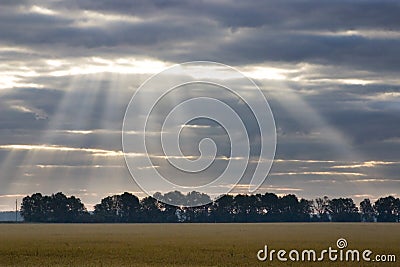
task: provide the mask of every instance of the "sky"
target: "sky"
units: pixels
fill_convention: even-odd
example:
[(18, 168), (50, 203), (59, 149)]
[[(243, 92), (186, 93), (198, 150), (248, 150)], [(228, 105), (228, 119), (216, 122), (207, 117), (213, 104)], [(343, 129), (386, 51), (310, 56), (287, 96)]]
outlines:
[[(281, 195), (292, 193), (308, 199), (324, 196), (335, 197), (351, 197), (358, 203), (365, 198), (375, 199), (389, 195), (400, 197), (400, 48), (400, 4), (395, 1), (271, 1), (164, 1), (84, 0), (62, 1), (2, 1), (0, 11), (0, 210), (12, 210), (16, 199), (37, 192), (51, 194), (59, 191), (80, 197), (89, 210), (104, 197), (128, 191), (140, 197), (147, 196), (130, 175), (123, 156), (121, 137), (122, 122), (129, 101), (140, 85), (153, 75), (175, 64), (197, 60), (218, 62), (232, 66), (255, 81), (267, 99), (275, 119), (277, 142), (275, 159), (268, 177), (256, 193), (272, 192)], [(196, 142), (205, 136), (217, 138), (220, 156), (229, 156), (229, 143), (223, 130), (213, 122), (194, 121), (184, 129), (183, 151), (186, 156), (198, 156)], [(199, 95), (221, 96), (226, 101), (236, 102), (229, 97), (206, 87), (177, 94), (163, 104)], [(210, 178), (222, 171), (225, 159), (208, 169), (203, 178)], [(245, 174), (232, 193), (247, 193), (248, 178)], [(258, 137), (250, 119), (246, 120), (250, 136)], [(165, 111), (163, 106), (154, 115), (156, 123)], [(256, 163), (256, 159), (250, 163), (248, 174)], [(257, 141), (251, 143), (253, 150), (257, 151)], [(166, 166), (159, 162), (160, 169)], [(155, 155), (160, 151), (149, 151)]]

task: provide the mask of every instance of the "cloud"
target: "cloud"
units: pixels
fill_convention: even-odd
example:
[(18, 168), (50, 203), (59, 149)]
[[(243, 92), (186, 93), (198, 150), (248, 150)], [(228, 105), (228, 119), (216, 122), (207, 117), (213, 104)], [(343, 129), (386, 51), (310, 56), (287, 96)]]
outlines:
[(53, 145), (2, 145), (1, 144), (0, 149), (11, 150), (26, 150), (31, 151), (35, 150), (44, 151), (68, 152), (83, 152), (92, 154), (94, 156), (115, 157), (115, 156), (120, 157), (124, 154), (120, 151), (113, 151), (101, 149), (91, 148), (83, 148), (65, 147)]
[(35, 115), (35, 119), (38, 120), (44, 120), (48, 118), (47, 114), (42, 110), (25, 106), (16, 104), (12, 105), (11, 104), (10, 108), (23, 113), (30, 113)]
[(331, 168), (336, 169), (353, 168), (357, 168), (366, 167), (371, 168), (382, 165), (392, 165), (399, 164), (400, 162), (382, 161), (366, 161), (368, 162), (357, 163), (345, 165), (336, 165), (331, 167)]
[[(233, 1), (91, 1), (78, 0), (74, 1), (5, 1), (0, 11), (0, 143), (1, 191), (4, 195), (35, 190), (51, 190), (72, 188), (71, 183), (76, 183), (91, 192), (97, 192), (98, 197), (82, 195), (94, 204), (104, 192), (124, 190), (125, 180), (131, 181), (128, 173), (116, 166), (124, 166), (121, 143), (122, 119), (127, 105), (135, 89), (151, 75), (172, 64), (192, 60), (210, 60), (230, 64), (256, 80), (267, 97), (274, 114), (278, 131), (277, 157), (270, 176), (262, 190), (277, 192), (296, 192), (307, 198), (325, 194), (330, 195), (378, 196), (397, 188), (400, 141), (399, 89), (400, 43), (400, 4), (393, 1), (287, 2)], [(156, 146), (160, 131), (157, 127), (171, 106), (188, 97), (207, 95), (217, 96), (244, 114), (246, 126), (251, 136), (251, 159), (244, 183), (258, 159), (254, 157), (259, 149), (257, 125), (235, 98), (200, 88), (196, 91), (172, 94), (155, 112), (148, 140)], [(219, 144), (216, 166), (206, 174), (212, 177), (221, 172), (230, 151), (225, 132), (215, 123), (197, 120), (182, 128), (182, 151), (193, 160), (199, 155), (198, 144), (203, 137), (211, 137)], [(154, 160), (166, 162), (158, 147), (150, 151)], [(119, 176), (113, 183), (122, 183), (109, 188), (110, 177)], [(95, 185), (86, 178), (98, 179)], [(139, 132), (131, 130), (132, 139)], [(161, 170), (166, 167), (159, 163), (157, 169)]]
[(13, 199), (23, 197), (26, 195), (18, 194), (9, 194), (7, 195), (0, 195), (0, 198), (15, 198)]
[[(25, 45), (36, 47), (44, 46), (54, 53), (70, 54), (73, 47), (79, 47), (80, 52), (92, 55), (92, 51), (107, 53), (106, 47), (118, 47), (112, 53), (116, 54), (130, 51), (131, 55), (152, 55), (160, 59), (173, 62), (194, 59), (214, 59), (227, 63), (243, 65), (269, 61), (286, 62), (310, 62), (321, 64), (350, 66), (355, 68), (394, 71), (398, 70), (399, 54), (397, 48), (400, 42), (397, 33), (399, 22), (398, 15), (399, 5), (393, 2), (377, 3), (369, 2), (327, 3), (303, 2), (302, 4), (285, 2), (261, 3), (254, 1), (239, 3), (235, 1), (225, 1), (221, 3), (210, 1), (205, 2), (195, 1), (188, 3), (160, 3), (153, 1), (145, 3), (118, 1), (111, 4), (106, 1), (91, 3), (84, 1), (77, 1), (67, 4), (58, 2), (42, 6), (36, 5), (8, 6), (3, 12), (1, 30), (3, 34), (2, 43)], [(373, 34), (385, 30), (385, 35)], [(375, 53), (383, 49), (386, 53)]]
[(372, 178), (368, 179), (362, 179), (352, 180), (349, 182), (358, 183), (389, 183), (396, 182), (396, 183), (400, 182), (400, 180), (385, 179), (379, 178)]
[(339, 176), (341, 175), (346, 176), (364, 176), (366, 175), (362, 173), (352, 172), (334, 172), (330, 171), (322, 172), (314, 171), (310, 171), (308, 172), (285, 172), (273, 173), (270, 175), (275, 176), (283, 176), (302, 175), (315, 175), (332, 176), (330, 175)]

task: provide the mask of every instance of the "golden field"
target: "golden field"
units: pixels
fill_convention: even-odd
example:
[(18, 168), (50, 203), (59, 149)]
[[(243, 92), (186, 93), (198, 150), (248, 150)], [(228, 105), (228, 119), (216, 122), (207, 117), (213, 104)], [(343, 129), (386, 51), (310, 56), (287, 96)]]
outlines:
[[(0, 266), (400, 266), (400, 224), (354, 223), (262, 223), (258, 224), (0, 224)], [(397, 263), (351, 262), (296, 262), (288, 261), (284, 263), (276, 260), (261, 262), (257, 260), (256, 253), (266, 245), (271, 249), (281, 249), (292, 250), (313, 249), (317, 251), (330, 247), (335, 248), (337, 238), (345, 238), (348, 243), (348, 249), (369, 249), (376, 254), (396, 254)]]

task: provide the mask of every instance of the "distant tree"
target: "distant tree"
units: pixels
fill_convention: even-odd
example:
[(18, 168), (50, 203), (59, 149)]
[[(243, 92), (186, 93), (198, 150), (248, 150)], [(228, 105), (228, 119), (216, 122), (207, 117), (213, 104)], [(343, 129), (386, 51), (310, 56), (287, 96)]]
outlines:
[(233, 198), (232, 207), (233, 222), (243, 222), (254, 221), (254, 217), (256, 216), (257, 212), (253, 197), (251, 196), (239, 194)]
[(216, 200), (211, 207), (211, 216), (213, 221), (216, 222), (232, 222), (233, 220), (233, 196), (231, 195), (223, 195), (223, 196)]
[(141, 221), (144, 222), (160, 222), (162, 221), (161, 212), (160, 207), (161, 209), (161, 204), (153, 197), (149, 196), (144, 198), (140, 201), (140, 211)]
[(50, 196), (43, 196), (39, 193), (34, 194), (30, 197), (28, 196), (23, 199), (21, 206), (21, 214), (26, 222), (54, 222), (58, 223), (81, 222), (85, 221), (88, 217), (88, 213), (86, 209), (79, 199), (73, 196), (68, 198), (63, 193), (59, 192)]
[(389, 197), (380, 198), (375, 202), (375, 206), (374, 206), (377, 213), (377, 218), (378, 222), (398, 222), (399, 220), (400, 201), (397, 197), (397, 199), (392, 196), (387, 196)]
[(279, 199), (277, 195), (273, 193), (267, 193), (263, 195), (262, 195), (260, 199), (259, 213), (261, 214), (261, 221), (266, 222), (275, 222), (279, 221), (280, 214)]
[(189, 206), (196, 207), (211, 203), (212, 202), (210, 196), (207, 195), (207, 194), (194, 191), (187, 193), (185, 197), (186, 198), (185, 202), (186, 206)]
[(53, 217), (53, 222), (68, 223), (76, 222), (80, 222), (84, 221), (88, 214), (88, 213), (84, 205), (79, 198), (77, 198), (74, 196), (66, 197), (63, 193), (59, 192), (51, 196), (48, 204), (50, 208), (50, 213), (49, 218)]
[(319, 221), (324, 222), (328, 222), (330, 221), (329, 214), (329, 198), (326, 196), (322, 197), (324, 198), (316, 198), (314, 202), (313, 203), (313, 209), (316, 216), (316, 220)]
[(370, 199), (365, 199), (361, 202), (360, 203), (360, 208), (362, 220), (364, 222), (374, 222), (376, 214), (375, 210), (372, 205), (370, 201)]
[(136, 222), (140, 221), (140, 208), (139, 199), (135, 196), (130, 193), (126, 192), (124, 194), (111, 196), (102, 199), (100, 204), (95, 205), (94, 215), (98, 221), (113, 222)]
[(117, 205), (117, 201), (116, 196), (109, 196), (102, 199), (100, 204), (95, 205), (94, 210), (95, 221), (104, 222), (110, 223), (113, 222), (118, 222), (119, 216), (119, 211)]
[[(49, 196), (43, 196), (40, 192), (24, 198), (21, 204), (21, 214), (26, 222), (52, 222), (59, 223), (82, 222), (101, 222), (116, 223), (139, 222), (164, 222), (168, 223), (177, 222), (297, 222), (318, 221), (351, 222), (362, 221), (373, 222), (376, 218), (378, 222), (400, 222), (400, 199), (392, 196), (380, 198), (372, 205), (370, 199), (364, 199), (360, 204), (360, 212), (351, 198), (339, 198), (330, 200), (328, 197), (318, 198), (313, 201), (302, 199), (298, 199), (296, 195), (290, 194), (280, 197), (272, 193), (249, 195), (224, 195), (213, 202), (208, 195), (194, 191), (184, 194), (178, 191), (164, 193), (157, 193), (152, 197), (146, 197), (140, 200), (133, 194), (126, 192), (120, 195), (114, 195), (103, 198), (99, 204), (95, 205), (94, 215), (89, 214), (80, 199), (73, 196), (69, 197), (60, 192)], [(166, 203), (182, 204), (179, 206), (174, 206)]]
[(332, 217), (332, 221), (337, 222), (355, 222), (360, 221), (360, 215), (358, 211), (358, 209), (351, 198), (339, 198), (337, 199), (333, 199), (329, 201), (329, 207), (330, 213)]
[(313, 211), (313, 201), (311, 200), (301, 199), (298, 204), (297, 214), (298, 218), (298, 221), (305, 222), (307, 222), (311, 220)]
[(210, 203), (205, 205), (189, 208), (190, 214), (190, 222), (204, 223), (205, 222), (213, 222), (211, 214), (212, 206), (212, 202)]
[(290, 222), (291, 221), (296, 221), (298, 200), (296, 196), (292, 194), (289, 194), (279, 198), (278, 204), (280, 216), (280, 221)]
[(177, 206), (186, 206), (186, 204), (187, 200), (185, 195), (178, 191), (174, 191), (166, 193), (163, 195), (162, 193), (158, 192), (153, 195), (155, 198), (163, 202), (164, 203), (174, 204)]
[(278, 204), (280, 215), (279, 213), (280, 221), (289, 222), (309, 221), (312, 208), (311, 202), (304, 199), (299, 201), (297, 197), (293, 194), (289, 194), (279, 198)]
[[(178, 191), (174, 191), (163, 194), (159, 192), (154, 194), (154, 198), (160, 200), (159, 207), (164, 222), (204, 222), (209, 221), (209, 209), (211, 201), (210, 197), (206, 194), (194, 191), (190, 192), (185, 195)], [(173, 206), (169, 204), (175, 204)]]
[(161, 222), (172, 223), (178, 222), (182, 222), (186, 219), (182, 218), (178, 218), (178, 214), (182, 214), (182, 208), (167, 204), (163, 203), (160, 203), (161, 216), (162, 220)]
[(47, 213), (47, 219), (52, 222), (68, 222), (70, 218), (68, 216), (68, 209), (69, 211), (68, 204), (68, 199), (63, 193), (59, 192), (60, 193), (53, 194), (48, 202)]
[(395, 205), (394, 211), (397, 217), (396, 220), (398, 222), (400, 222), (400, 198), (396, 198), (395, 203), (394, 207)]
[(28, 196), (24, 197), (21, 206), (20, 211), (22, 216), (26, 222), (42, 222), (46, 221), (46, 209), (44, 201), (45, 201), (41, 193), (36, 193), (31, 196)]
[(180, 206), (183, 206), (186, 201), (185, 195), (178, 191), (172, 191), (174, 192), (169, 192), (164, 194), (157, 192), (153, 195), (157, 200), (161, 200), (159, 204), (161, 213), (162, 222), (172, 223), (181, 221), (181, 218), (178, 218), (179, 216), (182, 212), (180, 207), (175, 206), (165, 203), (173, 203)]
[(139, 216), (140, 206), (138, 197), (130, 193), (125, 192), (125, 193), (120, 196), (119, 195), (118, 202), (120, 213), (120, 221), (123, 222), (138, 222), (139, 220)]

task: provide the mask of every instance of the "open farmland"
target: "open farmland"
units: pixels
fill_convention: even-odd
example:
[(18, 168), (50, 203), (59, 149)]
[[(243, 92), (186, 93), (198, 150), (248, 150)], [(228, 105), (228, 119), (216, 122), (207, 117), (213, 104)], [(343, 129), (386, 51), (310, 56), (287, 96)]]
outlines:
[(336, 248), (336, 240), (341, 237), (347, 240), (349, 249), (370, 249), (375, 254), (396, 254), (397, 263), (335, 262), (324, 261), (324, 266), (398, 266), (400, 258), (400, 224), (378, 224), (368, 223), (340, 224), (288, 223), (270, 224), (4, 224), (0, 225), (0, 266), (7, 266), (321, 266), (321, 262), (295, 262), (289, 261), (284, 264), (276, 260), (263, 262), (257, 260), (256, 253), (266, 245), (272, 249), (298, 249), (313, 249), (317, 251), (331, 247)]

